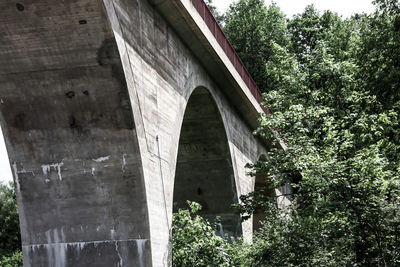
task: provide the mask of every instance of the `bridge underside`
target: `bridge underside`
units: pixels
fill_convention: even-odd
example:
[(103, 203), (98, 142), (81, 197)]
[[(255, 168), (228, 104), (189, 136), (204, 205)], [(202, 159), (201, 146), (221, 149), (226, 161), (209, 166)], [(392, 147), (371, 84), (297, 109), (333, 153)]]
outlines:
[(185, 42), (155, 8), (146, 0), (29, 0), (19, 3), (0, 0), (0, 121), (13, 171), (19, 209), (23, 244), (24, 266), (167, 266), (171, 261), (170, 232), (174, 198), (178, 205), (188, 198), (204, 204), (204, 216), (222, 215), (224, 229), (234, 235), (242, 234), (247, 239), (251, 238), (252, 222), (238, 223), (229, 206), (237, 200), (237, 196), (254, 190), (254, 180), (246, 176), (245, 163), (256, 161), (261, 153), (265, 153), (265, 146), (252, 136), (252, 128), (247, 117), (255, 121), (254, 110), (245, 114), (238, 110), (222, 87), (230, 87), (233, 77), (226, 83), (217, 82)]
[(237, 203), (237, 193), (228, 142), (222, 120), (217, 107), (209, 92), (203, 88), (199, 88), (194, 91), (189, 99), (185, 113), (182, 126), (179, 144), (175, 179), (174, 184), (174, 210), (181, 208), (187, 208), (187, 200), (194, 201), (202, 205), (202, 209), (199, 213), (204, 217), (213, 221), (218, 217), (220, 226), (218, 230), (219, 234), (226, 234), (232, 236), (237, 236), (241, 235), (241, 230), (240, 217), (233, 212), (232, 204)]

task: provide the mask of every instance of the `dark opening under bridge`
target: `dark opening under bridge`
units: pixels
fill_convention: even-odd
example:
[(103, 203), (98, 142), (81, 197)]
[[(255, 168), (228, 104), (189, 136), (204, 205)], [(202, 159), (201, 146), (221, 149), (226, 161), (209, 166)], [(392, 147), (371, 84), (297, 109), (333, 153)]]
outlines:
[(19, 3), (2, 0), (0, 6), (0, 120), (14, 177), (20, 216), (24, 266), (168, 266), (171, 258), (170, 237), (172, 210), (183, 206), (187, 199), (202, 203), (204, 217), (221, 216), (224, 232), (234, 235), (242, 235), (250, 241), (252, 233), (252, 221), (241, 223), (229, 205), (238, 201), (238, 196), (253, 191), (255, 180), (246, 176), (245, 163), (256, 161), (267, 149), (263, 143), (252, 136), (259, 112), (263, 112), (260, 93), (203, 2), (199, 0), (29, 0)]

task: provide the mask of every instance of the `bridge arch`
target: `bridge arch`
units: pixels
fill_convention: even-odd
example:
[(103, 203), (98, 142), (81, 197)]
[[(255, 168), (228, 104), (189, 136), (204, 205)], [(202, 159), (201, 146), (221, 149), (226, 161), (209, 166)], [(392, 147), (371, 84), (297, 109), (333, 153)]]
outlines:
[(203, 87), (197, 87), (191, 94), (188, 100), (183, 119), (181, 128), (177, 155), (175, 175), (173, 195), (173, 210), (187, 207), (186, 202), (188, 200), (197, 202), (202, 205), (201, 216), (214, 221), (218, 216), (220, 219), (218, 230), (220, 235), (240, 236), (242, 232), (239, 216), (235, 214), (231, 205), (238, 202), (234, 171), (232, 165), (231, 153), (229, 147), (226, 128), (221, 113), (211, 92), (207, 89)]
[[(89, 262), (97, 266), (168, 266), (170, 221), (172, 208), (175, 172), (181, 123), (191, 122), (183, 118), (203, 90), (209, 100), (205, 106), (213, 109), (222, 142), (215, 142), (215, 137), (210, 133), (214, 151), (224, 151), (226, 159), (217, 169), (225, 176), (226, 203), (237, 201), (237, 195), (253, 191), (253, 180), (246, 176), (245, 164), (254, 161), (265, 146), (252, 136), (260, 106), (252, 95), (254, 87), (248, 87), (249, 77), (226, 60), (223, 51), (209, 43), (212, 39), (198, 31), (199, 21), (189, 13), (196, 9), (179, 6), (186, 1), (167, 1), (141, 0), (127, 1), (95, 0), (52, 2), (40, 0), (27, 2), (25, 11), (17, 10), (14, 4), (4, 1), (0, 14), (5, 18), (4, 29), (5, 37), (0, 40), (2, 46), (0, 70), (0, 121), (4, 134), (17, 187), (23, 244), (24, 266), (81, 266)], [(242, 231), (244, 238), (251, 236), (251, 222), (237, 223), (237, 235)], [(207, 126), (199, 132), (204, 135), (217, 129)], [(39, 21), (37, 14), (50, 19)], [(166, 21), (167, 16), (177, 23)], [(214, 217), (221, 214), (209, 212)], [(216, 57), (214, 51), (224, 57)]]

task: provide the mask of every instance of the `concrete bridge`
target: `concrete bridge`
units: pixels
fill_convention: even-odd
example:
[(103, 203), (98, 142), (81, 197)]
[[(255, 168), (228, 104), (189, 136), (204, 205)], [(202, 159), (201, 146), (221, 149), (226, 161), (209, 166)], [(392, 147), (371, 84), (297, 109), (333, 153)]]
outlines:
[(256, 161), (267, 150), (266, 145), (251, 135), (256, 126), (258, 113), (263, 111), (260, 105), (261, 97), (256, 87), (202, 1), (198, 0), (25, 0), (20, 2), (0, 0), (0, 118), (15, 182), (20, 216), (24, 266), (64, 267), (69, 266), (168, 266), (171, 261), (171, 222), (173, 210), (183, 206), (188, 199), (202, 203), (204, 217), (221, 216), (224, 233), (252, 238), (252, 221), (241, 224), (229, 205), (238, 201), (238, 196), (254, 190), (254, 179), (246, 176), (245, 163)]

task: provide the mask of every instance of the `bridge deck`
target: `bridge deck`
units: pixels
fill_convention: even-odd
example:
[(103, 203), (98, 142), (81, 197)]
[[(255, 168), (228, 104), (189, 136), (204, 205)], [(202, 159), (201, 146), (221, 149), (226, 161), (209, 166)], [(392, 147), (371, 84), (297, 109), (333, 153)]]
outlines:
[[(219, 25), (203, 0), (191, 0), (192, 4), (196, 9), (207, 25), (209, 29), (214, 36), (221, 47), (247, 86), (250, 90), (253, 95), (260, 104), (264, 101), (261, 93), (254, 81), (230, 43)], [(265, 113), (270, 113), (269, 109), (264, 108)]]
[(270, 114), (272, 112), (267, 108), (261, 106), (263, 99), (260, 91), (229, 42), (220, 27), (207, 7), (203, 0), (149, 0), (164, 17), (178, 35), (191, 51), (205, 67), (209, 73), (225, 93), (228, 98), (243, 116), (252, 128), (257, 128), (257, 123), (258, 113), (263, 112)]

